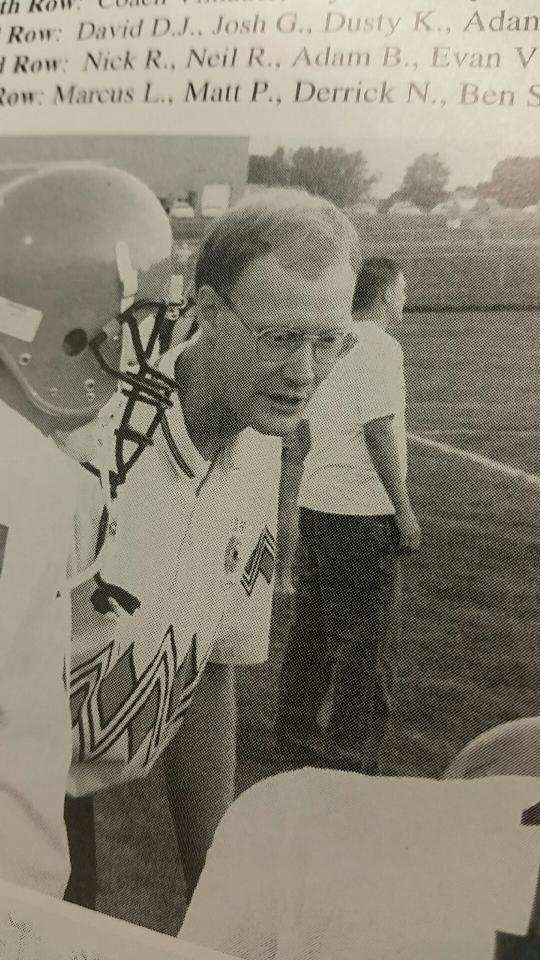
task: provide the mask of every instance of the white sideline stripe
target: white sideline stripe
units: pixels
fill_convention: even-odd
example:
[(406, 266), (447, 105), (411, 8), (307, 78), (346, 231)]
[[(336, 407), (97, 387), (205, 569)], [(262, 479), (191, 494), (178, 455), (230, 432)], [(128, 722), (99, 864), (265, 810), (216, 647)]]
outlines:
[[(431, 400), (414, 400), (414, 407), (438, 407), (456, 409), (456, 400)], [(493, 403), (486, 403), (470, 401), (462, 404), (460, 409), (475, 410), (484, 410), (493, 411)], [(530, 407), (536, 407), (538, 400), (524, 400), (523, 402), (513, 401), (505, 401), (505, 408), (515, 407), (520, 410)]]
[[(494, 433), (494, 429), (464, 429), (431, 429), (423, 430), (422, 436), (430, 437), (434, 436), (449, 437), (478, 436), (485, 437)], [(540, 436), (540, 430), (517, 430), (511, 429), (501, 430), (497, 429), (496, 432), (497, 437), (504, 437), (508, 436), (517, 437), (535, 437)]]
[[(507, 533), (501, 531), (501, 526), (497, 527), (496, 531), (486, 526), (485, 519), (480, 515), (475, 518), (468, 517), (461, 519), (454, 516), (448, 516), (433, 514), (429, 514), (419, 510), (418, 514), (422, 523), (427, 522), (442, 526), (450, 526), (454, 528), (462, 528), (469, 532), (473, 529), (477, 529), (480, 534), (489, 535), (496, 533), (496, 537), (498, 542), (508, 543), (511, 547), (515, 548), (516, 540), (515, 533), (511, 531)], [(533, 544), (532, 538), (530, 542), (525, 542), (525, 546)]]
[(416, 443), (436, 449), (447, 454), (465, 459), (507, 476), (520, 479), (540, 490), (540, 476), (535, 474), (531, 474), (523, 470), (508, 465), (461, 448), (436, 440), (409, 432), (407, 435), (410, 440)]

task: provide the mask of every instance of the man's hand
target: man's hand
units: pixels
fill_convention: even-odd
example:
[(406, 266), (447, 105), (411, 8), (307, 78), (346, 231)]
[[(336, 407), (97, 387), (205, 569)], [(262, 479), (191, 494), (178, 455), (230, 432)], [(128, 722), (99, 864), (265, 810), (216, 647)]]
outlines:
[(403, 553), (410, 553), (419, 547), (421, 540), (421, 530), (413, 510), (409, 507), (396, 510), (394, 519), (399, 532), (399, 551)]

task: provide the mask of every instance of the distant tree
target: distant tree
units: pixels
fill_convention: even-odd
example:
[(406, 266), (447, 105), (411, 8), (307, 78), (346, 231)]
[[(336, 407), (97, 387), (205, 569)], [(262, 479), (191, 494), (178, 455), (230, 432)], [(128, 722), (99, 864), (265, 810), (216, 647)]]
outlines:
[(400, 191), (395, 191), (387, 197), (380, 200), (378, 206), (378, 212), (385, 216), (396, 201), (403, 199), (402, 195)]
[(438, 154), (420, 154), (406, 170), (401, 186), (392, 199), (407, 200), (423, 210), (430, 210), (447, 197), (449, 193), (445, 190), (451, 171)]
[(498, 200), (504, 207), (521, 208), (538, 203), (540, 199), (540, 156), (534, 157), (513, 157), (505, 159), (496, 164), (490, 181), (478, 184), (478, 194), (483, 197), (491, 197)]
[(270, 155), (253, 155), (249, 157), (248, 174), (248, 183), (263, 184), (270, 186), (286, 186), (290, 184), (291, 171), (290, 167), (285, 158), (285, 151), (283, 147), (279, 147)]
[(349, 152), (341, 148), (321, 147), (314, 149), (310, 147), (302, 147), (295, 151), (291, 159), (291, 184), (331, 200), (339, 207), (350, 205), (366, 198), (377, 177), (368, 173), (367, 161), (361, 151)]
[(470, 185), (460, 185), (454, 189), (454, 196), (460, 196), (464, 198), (473, 199), (477, 197), (478, 192), (477, 187)]

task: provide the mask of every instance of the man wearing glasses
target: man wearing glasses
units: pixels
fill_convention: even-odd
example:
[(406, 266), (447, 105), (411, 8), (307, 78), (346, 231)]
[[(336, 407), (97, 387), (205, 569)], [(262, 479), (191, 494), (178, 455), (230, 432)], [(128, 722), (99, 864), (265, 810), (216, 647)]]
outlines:
[(248, 426), (266, 434), (285, 435), (296, 425), (313, 393), (338, 358), (351, 325), (350, 300), (354, 286), (354, 264), (356, 260), (356, 235), (348, 220), (328, 202), (291, 191), (273, 193), (232, 210), (217, 222), (201, 249), (195, 275), (196, 311), (202, 334), (180, 354), (175, 367), (187, 429), (203, 455), (210, 455)]
[[(164, 757), (172, 812), (180, 842), (185, 833), (186, 803), (174, 802), (174, 781), (183, 782), (187, 768), (196, 772), (194, 798), (200, 790), (200, 779), (207, 781), (202, 800), (206, 824), (188, 886), (193, 888), (217, 823), (234, 793), (234, 664), (263, 662), (267, 657), (272, 588), (273, 558), (265, 570), (263, 550), (274, 550), (281, 451), (272, 438), (288, 434), (303, 416), (306, 405), (341, 353), (351, 326), (350, 306), (359, 256), (357, 235), (347, 218), (328, 202), (299, 192), (276, 190), (251, 199), (228, 212), (214, 224), (200, 250), (193, 283), (199, 333), (166, 361), (179, 385), (180, 410), (190, 441), (209, 466), (226, 451), (231, 451), (238, 467), (235, 481), (244, 548), (240, 547), (240, 588), (233, 596), (221, 627), (194, 706), (194, 712)], [(212, 743), (208, 738), (207, 702), (223, 703), (222, 723), (213, 721)], [(271, 533), (272, 543), (263, 544), (264, 532)], [(259, 575), (254, 567), (254, 555), (261, 564)], [(214, 507), (213, 523), (220, 522)]]
[[(298, 191), (277, 190), (251, 197), (214, 222), (199, 251), (193, 289), (197, 334), (165, 353), (159, 369), (178, 384), (174, 402), (149, 449), (128, 474), (118, 498), (116, 527), (102, 551), (101, 580), (109, 598), (132, 597), (128, 610), (112, 605), (119, 622), (110, 626), (111, 605), (103, 595), (101, 606), (110, 619), (100, 624), (100, 611), (88, 610), (93, 629), (107, 643), (110, 635), (131, 669), (120, 676), (126, 696), (120, 705), (120, 686), (107, 691), (105, 707), (92, 723), (111, 722), (99, 733), (107, 751), (98, 747), (72, 767), (72, 793), (80, 796), (146, 776), (157, 758), (163, 754), (167, 793), (190, 898), (216, 825), (234, 793), (235, 746), (233, 664), (263, 662), (267, 654), (280, 458), (279, 439), (295, 427), (313, 393), (339, 357), (351, 327), (350, 306), (360, 259), (357, 235), (349, 220), (330, 202)], [(169, 661), (159, 693), (143, 679), (155, 675), (165, 654)], [(176, 604), (174, 636), (163, 632), (163, 610)], [(170, 639), (192, 651), (176, 666)], [(118, 805), (126, 821), (124, 793)]]

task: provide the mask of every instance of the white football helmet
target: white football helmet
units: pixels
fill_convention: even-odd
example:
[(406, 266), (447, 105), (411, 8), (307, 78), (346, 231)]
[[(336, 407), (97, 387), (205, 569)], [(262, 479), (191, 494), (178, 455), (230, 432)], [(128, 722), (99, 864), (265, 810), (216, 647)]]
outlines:
[[(130, 174), (116, 168), (73, 164), (27, 176), (12, 182), (0, 191), (0, 357), (33, 405), (62, 425), (76, 425), (91, 419), (116, 390), (118, 378), (157, 402), (173, 388), (151, 369), (148, 361), (159, 332), (159, 325), (151, 332), (152, 350), (139, 339), (137, 320), (153, 311), (164, 316), (168, 304), (172, 273), (171, 260), (172, 239), (169, 219), (151, 190)], [(122, 323), (127, 323), (133, 337), (133, 359), (126, 370), (121, 370)]]

